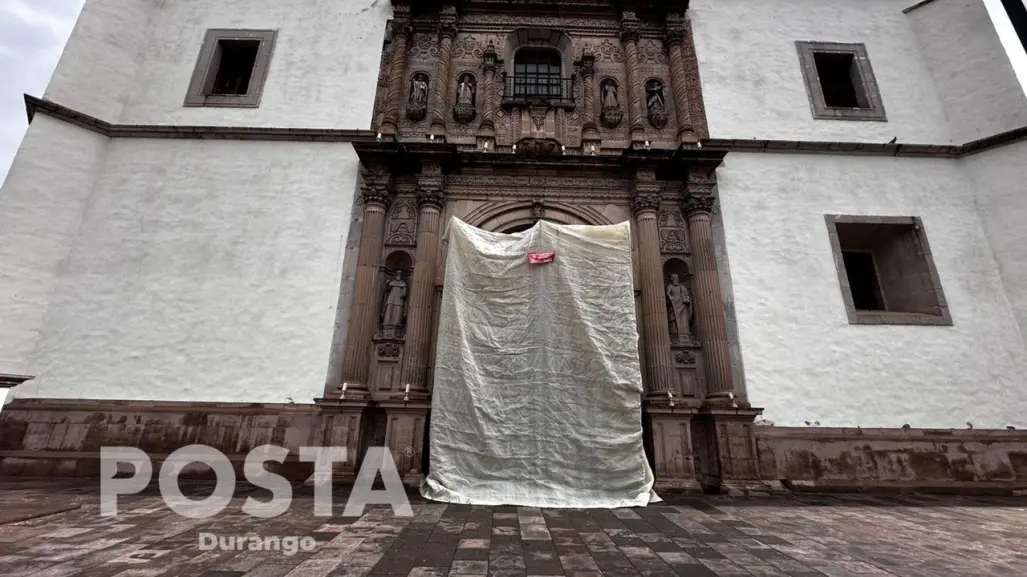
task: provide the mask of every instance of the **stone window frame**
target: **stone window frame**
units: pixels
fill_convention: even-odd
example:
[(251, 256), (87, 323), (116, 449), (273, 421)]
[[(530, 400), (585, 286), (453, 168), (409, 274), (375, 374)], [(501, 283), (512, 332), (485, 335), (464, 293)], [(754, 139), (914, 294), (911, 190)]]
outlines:
[[(251, 108), (259, 107), (277, 37), (277, 30), (237, 29), (208, 29), (194, 68), (184, 106), (191, 107), (228, 107)], [(247, 93), (243, 95), (216, 95), (208, 94), (216, 73), (212, 68), (213, 60), (219, 43), (224, 40), (259, 40), (260, 44), (257, 54)]]
[[(876, 79), (872, 69), (865, 44), (861, 43), (840, 43), (805, 41), (796, 41), (805, 86), (814, 119), (822, 120), (887, 121), (887, 117)], [(814, 59), (814, 53), (840, 53), (852, 55), (860, 76), (860, 85), (869, 104), (869, 108), (840, 108), (827, 106)]]
[[(849, 324), (856, 325), (908, 325), (931, 326), (952, 326), (953, 322), (921, 217), (907, 216), (862, 216), (827, 214), (825, 216), (831, 248)], [(868, 224), (911, 225), (916, 233), (918, 241), (922, 249), (932, 286), (936, 296), (940, 310), (939, 315), (921, 313), (890, 311), (859, 311), (855, 307), (847, 274), (836, 224)], [(875, 259), (874, 267), (878, 266)]]

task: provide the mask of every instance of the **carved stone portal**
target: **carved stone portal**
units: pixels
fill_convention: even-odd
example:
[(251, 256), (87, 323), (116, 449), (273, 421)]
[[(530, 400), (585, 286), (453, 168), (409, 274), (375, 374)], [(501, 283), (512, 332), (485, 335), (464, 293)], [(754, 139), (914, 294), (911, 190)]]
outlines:
[(409, 119), (416, 122), (424, 119), (426, 115), (429, 83), (429, 78), (427, 74), (420, 72), (412, 76), (409, 100), (407, 111), (407, 115)]
[(664, 86), (663, 82), (657, 79), (651, 79), (645, 83), (648, 118), (651, 125), (659, 130), (666, 126), (668, 119), (668, 115), (666, 111), (664, 91)]

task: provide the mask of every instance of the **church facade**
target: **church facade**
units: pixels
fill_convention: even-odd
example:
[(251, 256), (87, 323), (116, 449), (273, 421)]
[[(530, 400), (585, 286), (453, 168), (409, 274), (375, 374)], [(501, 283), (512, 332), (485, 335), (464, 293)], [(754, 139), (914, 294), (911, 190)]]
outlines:
[[(129, 9), (114, 0), (89, 0), (44, 97), (25, 97), (31, 125), (0, 195), (0, 372), (13, 397), (0, 414), (0, 471), (9, 474), (96, 474), (101, 445), (139, 445), (157, 458), (190, 443), (212, 444), (240, 461), (254, 445), (344, 445), (357, 456), (370, 446), (388, 445), (407, 481), (417, 484), (426, 467), (435, 343), (445, 275), (445, 224), (453, 217), (492, 232), (518, 232), (541, 220), (590, 226), (631, 221), (647, 450), (660, 489), (750, 491), (872, 487), (1017, 490), (1027, 485), (1027, 233), (1023, 233), (1027, 106), (1024, 46), (998, 31), (1027, 34), (1017, 8), (968, 0), (814, 2), (675, 1), (638, 3), (603, 0), (403, 2), (247, 2), (141, 1)], [(303, 477), (303, 465), (289, 460), (282, 469)], [(339, 466), (338, 476), (353, 475), (357, 461)]]

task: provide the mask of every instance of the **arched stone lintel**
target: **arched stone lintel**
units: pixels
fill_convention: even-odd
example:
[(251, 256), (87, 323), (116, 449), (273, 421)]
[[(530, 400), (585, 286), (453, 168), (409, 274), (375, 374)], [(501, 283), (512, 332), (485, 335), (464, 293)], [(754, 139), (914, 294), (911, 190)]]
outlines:
[[(536, 201), (532, 200), (525, 200), (483, 205), (461, 219), (470, 224), (487, 231), (498, 232), (539, 218), (533, 211)], [(607, 225), (614, 224), (600, 212), (592, 207), (550, 202), (543, 202), (544, 219), (562, 224), (579, 225)]]

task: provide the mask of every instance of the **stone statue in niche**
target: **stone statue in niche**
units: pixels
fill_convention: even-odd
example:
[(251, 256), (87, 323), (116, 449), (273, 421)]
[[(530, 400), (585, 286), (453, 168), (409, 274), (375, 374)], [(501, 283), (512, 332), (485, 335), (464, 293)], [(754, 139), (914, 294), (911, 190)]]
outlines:
[(407, 284), (403, 279), (402, 271), (397, 271), (393, 280), (389, 281), (387, 287), (383, 309), (383, 314), (382, 325), (385, 327), (397, 327), (403, 324), (403, 320), (407, 295)]
[(607, 78), (600, 82), (601, 102), (601, 108), (600, 119), (603, 125), (609, 128), (614, 128), (619, 125), (623, 117), (623, 112), (620, 105), (617, 92), (618, 88), (617, 83), (613, 79)]
[(426, 116), (427, 106), (429, 76), (422, 72), (418, 72), (412, 77), (407, 114), (408, 118), (414, 121), (422, 120)]
[(455, 120), (462, 123), (470, 122), (476, 115), (475, 103), (476, 83), (473, 75), (465, 73), (459, 79), (457, 94), (457, 102), (453, 109), (453, 115)]
[(659, 79), (652, 79), (646, 82), (646, 97), (648, 116), (649, 122), (657, 129), (661, 129), (665, 127), (667, 123), (668, 117), (666, 110), (664, 94), (664, 85)]
[(681, 284), (677, 274), (670, 274), (670, 282), (666, 288), (666, 294), (669, 302), (670, 314), (670, 331), (672, 335), (679, 336), (690, 334), (691, 300), (690, 295), (685, 285)]

